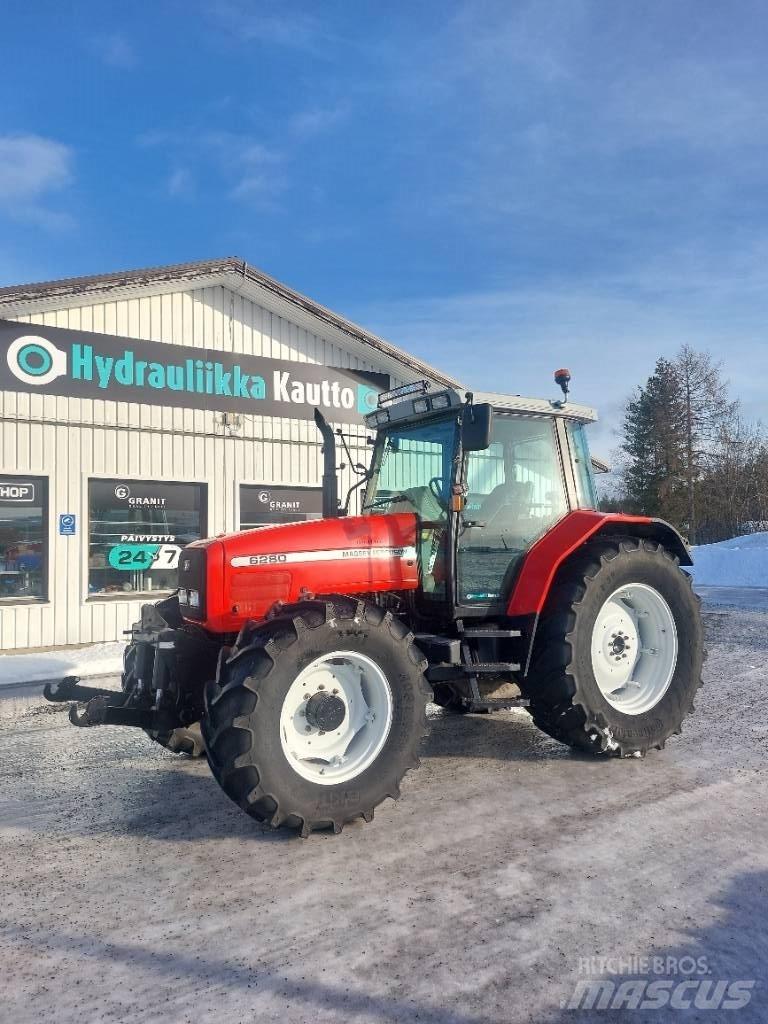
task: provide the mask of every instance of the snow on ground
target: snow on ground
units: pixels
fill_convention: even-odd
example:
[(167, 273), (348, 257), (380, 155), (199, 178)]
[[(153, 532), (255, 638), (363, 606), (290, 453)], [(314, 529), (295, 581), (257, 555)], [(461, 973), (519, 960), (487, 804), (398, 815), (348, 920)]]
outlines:
[(14, 655), (10, 654), (0, 656), (0, 686), (16, 685), (22, 683), (56, 680), (72, 674), (81, 677), (121, 674), (124, 643), (116, 641), (96, 644), (83, 648)]
[(698, 586), (721, 587), (768, 587), (768, 532), (759, 532), (712, 544), (694, 546), (692, 550), (694, 564), (691, 570)]

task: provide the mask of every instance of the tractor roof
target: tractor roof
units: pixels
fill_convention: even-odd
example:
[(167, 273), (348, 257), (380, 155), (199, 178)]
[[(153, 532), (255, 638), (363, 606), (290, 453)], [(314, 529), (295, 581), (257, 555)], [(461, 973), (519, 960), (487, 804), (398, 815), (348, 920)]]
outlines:
[[(444, 409), (457, 408), (464, 404), (464, 395), (453, 389), (433, 390), (427, 381), (400, 386), (379, 396), (379, 409), (365, 417), (366, 425), (373, 430), (390, 423), (423, 418), (437, 413)], [(597, 419), (596, 410), (586, 406), (534, 398), (496, 393), (473, 392), (474, 404), (488, 403), (501, 412), (507, 411), (525, 414), (555, 416), (589, 423)]]
[(516, 395), (509, 395), (497, 393), (474, 392), (474, 402), (491, 404), (495, 409), (563, 416), (585, 422), (595, 421), (598, 417), (596, 410), (590, 407), (569, 402), (561, 406), (547, 399), (532, 398)]

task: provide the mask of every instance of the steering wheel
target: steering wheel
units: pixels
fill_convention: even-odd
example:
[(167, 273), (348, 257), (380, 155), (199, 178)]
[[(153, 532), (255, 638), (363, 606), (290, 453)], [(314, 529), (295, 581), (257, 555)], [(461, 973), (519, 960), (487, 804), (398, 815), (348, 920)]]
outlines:
[(443, 478), (439, 477), (433, 477), (429, 482), (429, 490), (442, 509), (446, 511), (448, 510), (448, 503), (443, 496)]

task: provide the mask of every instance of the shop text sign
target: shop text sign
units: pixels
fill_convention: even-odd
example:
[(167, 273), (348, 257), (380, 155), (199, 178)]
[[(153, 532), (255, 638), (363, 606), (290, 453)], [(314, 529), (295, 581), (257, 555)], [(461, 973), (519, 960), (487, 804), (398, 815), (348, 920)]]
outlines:
[(0, 389), (54, 395), (239, 412), (311, 420), (315, 406), (321, 408), (330, 421), (356, 422), (376, 408), (378, 393), (389, 388), (389, 375), (123, 338), (100, 334), (0, 320)]
[(10, 504), (35, 504), (35, 484), (31, 482), (20, 482), (4, 480), (0, 477), (0, 505), (7, 503)]

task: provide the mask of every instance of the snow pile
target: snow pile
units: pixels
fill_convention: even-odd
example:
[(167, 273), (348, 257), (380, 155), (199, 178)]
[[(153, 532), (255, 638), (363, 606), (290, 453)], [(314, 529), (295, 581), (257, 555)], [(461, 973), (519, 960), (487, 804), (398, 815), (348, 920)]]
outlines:
[(760, 532), (712, 544), (693, 546), (692, 553), (694, 563), (693, 568), (687, 570), (693, 573), (696, 583), (702, 586), (727, 587), (768, 587), (768, 532)]
[(84, 648), (25, 654), (0, 656), (0, 686), (54, 680), (70, 675), (83, 677), (121, 674), (124, 642), (109, 642), (94, 645)]

